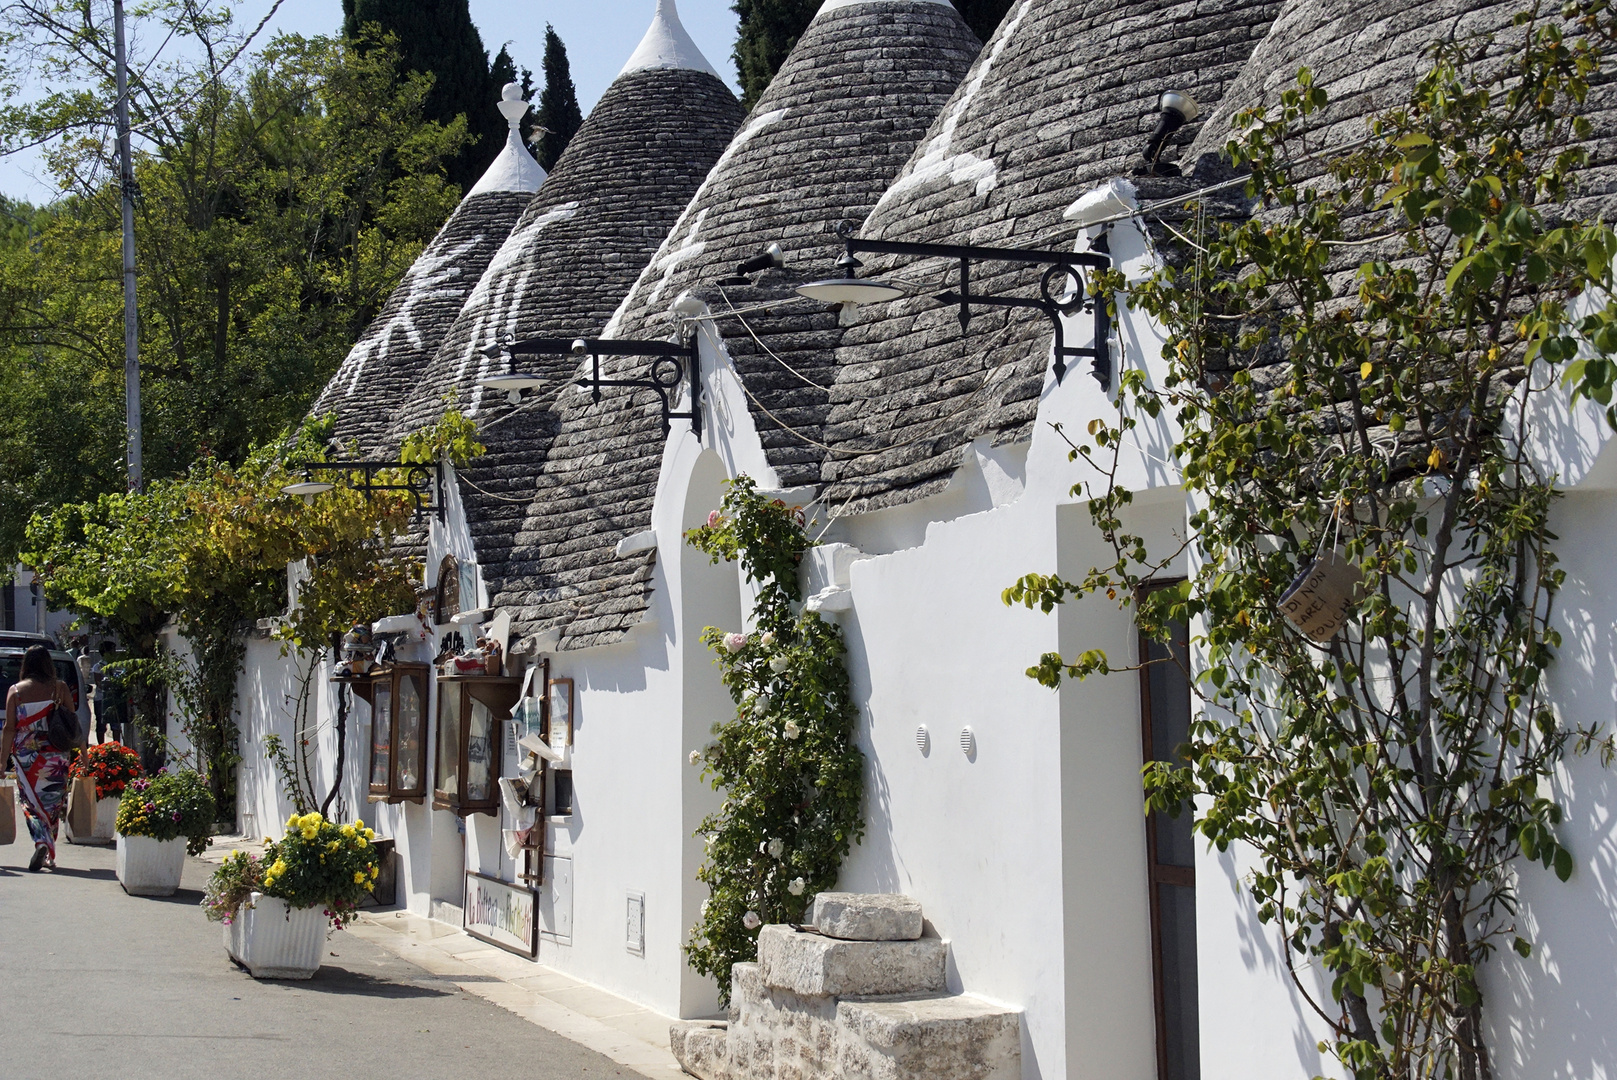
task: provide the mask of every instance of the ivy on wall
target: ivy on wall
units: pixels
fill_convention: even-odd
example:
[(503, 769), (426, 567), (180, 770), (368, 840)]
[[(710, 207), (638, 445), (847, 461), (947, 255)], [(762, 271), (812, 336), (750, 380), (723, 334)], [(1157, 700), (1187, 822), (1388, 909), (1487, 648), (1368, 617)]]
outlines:
[(731, 965), (754, 960), (759, 927), (768, 923), (800, 923), (814, 894), (834, 888), (843, 858), (863, 834), (863, 755), (852, 740), (857, 711), (851, 697), (841, 629), (812, 612), (802, 612), (798, 566), (811, 544), (801, 511), (761, 496), (745, 474), (730, 482), (720, 510), (712, 512), (707, 524), (687, 533), (687, 541), (717, 561), (739, 562), (748, 582), (758, 587), (751, 632), (708, 627), (702, 639), (711, 647), (737, 711), (734, 718), (714, 725), (715, 742), (690, 757), (725, 799), (720, 809), (700, 824), (708, 852), (698, 876), (711, 890), (686, 951), (694, 970), (718, 978), (721, 1001), (729, 1003)]

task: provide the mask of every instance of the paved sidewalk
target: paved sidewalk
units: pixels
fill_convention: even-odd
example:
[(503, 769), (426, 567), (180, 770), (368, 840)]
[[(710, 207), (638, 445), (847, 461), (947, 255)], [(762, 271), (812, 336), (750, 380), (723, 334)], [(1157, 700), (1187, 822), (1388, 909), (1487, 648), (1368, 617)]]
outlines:
[[(548, 1031), (560, 1035), (652, 1080), (689, 1080), (669, 1050), (669, 1027), (674, 1019), (562, 973), (488, 945), (453, 926), (397, 909), (366, 909), (346, 931)], [(221, 835), (202, 857), (217, 863), (233, 850), (263, 851), (261, 839)]]

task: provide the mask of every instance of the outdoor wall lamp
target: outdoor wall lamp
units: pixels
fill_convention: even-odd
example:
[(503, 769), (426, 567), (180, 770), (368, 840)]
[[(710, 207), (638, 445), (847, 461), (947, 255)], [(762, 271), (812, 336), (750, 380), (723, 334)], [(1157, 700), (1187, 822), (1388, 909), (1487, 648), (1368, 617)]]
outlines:
[(738, 264), (733, 275), (719, 280), (718, 285), (744, 286), (752, 284), (750, 275), (773, 269), (782, 269), (785, 265), (784, 253), (779, 243), (771, 243), (762, 253)]
[(1134, 170), (1135, 175), (1156, 176), (1181, 176), (1181, 169), (1175, 164), (1158, 162), (1169, 136), (1199, 115), (1199, 104), (1187, 94), (1169, 91), (1160, 95), (1158, 105), (1160, 114), (1158, 122), (1143, 152), (1144, 162)]
[[(661, 401), (663, 434), (669, 434), (672, 419), (689, 419), (694, 435), (701, 437), (701, 383), (697, 349), (694, 343), (634, 340), (534, 338), (500, 347), (508, 355), (564, 355), (589, 356), (592, 361), (590, 377), (576, 380), (580, 389), (592, 391), (593, 402), (600, 403), (602, 387), (622, 387), (655, 392)], [(601, 356), (640, 356), (653, 358), (645, 377), (637, 379), (606, 379), (601, 377)], [(690, 395), (690, 409), (683, 412), (673, 411), (672, 394), (683, 380), (687, 378)], [(528, 380), (523, 386), (538, 385), (541, 377), (514, 373), (482, 380), (482, 385), (493, 385), (493, 379)]]
[[(435, 461), (430, 463), (391, 461), (338, 461), (327, 462), (303, 462), (291, 466), (302, 471), (302, 479), (282, 486), (281, 490), (288, 495), (311, 497), (336, 489), (336, 482), (315, 479), (315, 473), (335, 473), (340, 478), (347, 473), (350, 486), (363, 492), (368, 500), (378, 491), (404, 491), (412, 497), (417, 513), (431, 513), (442, 523), (445, 519), (445, 509), (442, 501), (434, 497), (435, 485), (441, 490), (442, 476), (440, 464)], [(381, 473), (396, 469), (403, 473), (400, 483), (383, 483)], [(360, 475), (358, 483), (352, 482), (355, 473)]]
[[(1110, 321), (1105, 296), (1087, 296), (1082, 269), (1108, 269), (1112, 262), (1101, 237), (1093, 251), (1082, 253), (882, 241), (856, 237), (856, 224), (843, 220), (836, 229), (846, 248), (836, 263), (843, 276), (805, 284), (796, 291), (806, 298), (832, 304), (885, 303), (912, 294), (910, 289), (878, 278), (857, 278), (858, 253), (891, 254), (955, 259), (959, 264), (959, 288), (934, 295), (938, 301), (958, 305), (960, 326), (965, 333), (973, 314), (972, 306), (1034, 309), (1044, 312), (1054, 329), (1054, 374), (1059, 384), (1065, 376), (1068, 358), (1091, 358), (1093, 375), (1104, 391), (1111, 390), (1112, 364), (1109, 351)], [(971, 266), (984, 260), (1046, 265), (1037, 298), (988, 296), (971, 292)], [(1067, 347), (1062, 317), (1087, 309), (1093, 313), (1095, 341), (1094, 348)]]

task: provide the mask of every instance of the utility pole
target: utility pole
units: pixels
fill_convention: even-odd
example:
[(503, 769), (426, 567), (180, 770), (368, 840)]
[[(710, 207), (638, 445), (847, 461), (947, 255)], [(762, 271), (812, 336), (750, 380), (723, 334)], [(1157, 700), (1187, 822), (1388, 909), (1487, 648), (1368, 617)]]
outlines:
[(122, 203), (122, 243), (124, 307), (126, 417), (126, 454), (128, 486), (132, 492), (142, 489), (142, 439), (134, 228), (135, 177), (133, 172), (128, 97), (128, 80), (123, 0), (113, 0), (115, 28), (115, 57), (117, 101), (115, 106)]

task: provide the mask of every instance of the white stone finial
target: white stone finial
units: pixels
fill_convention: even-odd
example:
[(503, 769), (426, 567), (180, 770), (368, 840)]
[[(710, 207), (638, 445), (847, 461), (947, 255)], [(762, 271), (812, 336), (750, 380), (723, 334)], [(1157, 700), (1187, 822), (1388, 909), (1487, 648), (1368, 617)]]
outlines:
[(494, 192), (535, 192), (546, 178), (546, 173), (522, 142), (519, 125), (531, 106), (522, 97), (522, 87), (513, 81), (504, 86), (497, 107), (508, 122), (509, 128), (506, 144), (482, 176), (466, 195)]
[(675, 0), (658, 0), (653, 20), (640, 44), (623, 69), (620, 76), (634, 71), (656, 69), (684, 69), (702, 71), (720, 77), (690, 37), (679, 20)]
[(522, 89), (519, 84), (512, 82), (506, 84), (502, 90), (502, 98), (497, 106), (510, 125), (511, 130), (516, 130), (517, 126), (529, 110), (529, 103), (522, 99)]

